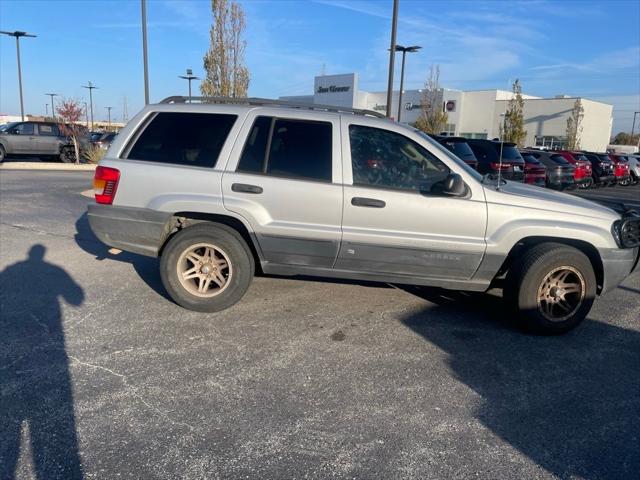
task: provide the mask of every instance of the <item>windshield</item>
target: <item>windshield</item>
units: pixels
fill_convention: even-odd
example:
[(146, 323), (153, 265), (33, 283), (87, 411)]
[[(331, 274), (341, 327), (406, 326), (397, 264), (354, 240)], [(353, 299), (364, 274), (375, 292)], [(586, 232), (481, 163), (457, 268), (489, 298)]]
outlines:
[(555, 163), (559, 165), (569, 165), (569, 162), (562, 156), (558, 154), (553, 154), (555, 155), (550, 155), (550, 159)]
[(540, 165), (541, 163), (540, 161), (533, 156), (533, 154), (527, 153), (522, 153), (522, 156), (526, 163), (529, 164), (536, 165)]
[(6, 132), (10, 130), (12, 128), (20, 122), (12, 122), (10, 123), (5, 124), (1, 126), (0, 127), (0, 132)]
[(413, 131), (427, 141), (432, 148), (437, 150), (453, 161), (467, 173), (472, 176), (478, 181), (482, 181), (483, 176), (474, 169), (468, 165), (461, 159), (453, 153), (447, 148), (442, 145), (438, 142), (433, 140), (433, 139), (423, 132), (414, 128)]
[[(503, 160), (509, 160), (524, 161), (518, 150), (515, 146), (507, 145), (503, 145), (502, 150), (502, 156)], [(497, 146), (499, 153), (499, 143)]]

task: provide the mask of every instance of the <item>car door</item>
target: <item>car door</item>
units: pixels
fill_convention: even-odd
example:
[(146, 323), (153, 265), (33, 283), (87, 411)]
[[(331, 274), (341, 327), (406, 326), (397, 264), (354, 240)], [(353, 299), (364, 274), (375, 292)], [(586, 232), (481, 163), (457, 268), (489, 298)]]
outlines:
[[(437, 150), (417, 135), (401, 126), (385, 123), (374, 126), (360, 119), (344, 116), (342, 128), (342, 142), (344, 169), (343, 238), (335, 269), (426, 278), (469, 279), (478, 268), (484, 254), (487, 211), (483, 190), (477, 182), (469, 182), (469, 194), (463, 198), (451, 198), (438, 193), (436, 187), (451, 171), (450, 167), (434, 154)], [(448, 164), (456, 164), (450, 158)]]
[(9, 133), (10, 138), (11, 152), (19, 154), (33, 154), (37, 153), (37, 134), (34, 123), (29, 122), (25, 122), (16, 125)]
[(240, 215), (251, 225), (266, 264), (323, 268), (332, 268), (337, 255), (341, 236), (340, 224), (342, 213), (342, 167), (340, 155), (340, 130), (339, 115), (327, 115), (319, 120), (316, 112), (290, 112), (272, 108), (249, 112), (223, 175), (222, 185), (225, 208)]
[(37, 138), (38, 149), (38, 153), (46, 155), (57, 155), (59, 152), (59, 138), (60, 134), (58, 125), (51, 123), (42, 123), (38, 125), (38, 132), (39, 134)]

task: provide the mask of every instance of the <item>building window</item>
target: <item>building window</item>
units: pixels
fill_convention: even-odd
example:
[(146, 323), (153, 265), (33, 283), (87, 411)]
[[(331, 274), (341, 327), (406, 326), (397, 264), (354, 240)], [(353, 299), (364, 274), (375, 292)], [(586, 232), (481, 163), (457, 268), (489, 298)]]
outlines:
[(535, 136), (535, 146), (538, 147), (552, 149), (564, 149), (566, 142), (566, 137), (558, 136)]
[(487, 134), (485, 133), (461, 133), (461, 135), (459, 136), (471, 139), (487, 139)]
[(456, 125), (454, 124), (446, 124), (445, 127), (445, 129), (440, 133), (444, 136), (455, 136)]

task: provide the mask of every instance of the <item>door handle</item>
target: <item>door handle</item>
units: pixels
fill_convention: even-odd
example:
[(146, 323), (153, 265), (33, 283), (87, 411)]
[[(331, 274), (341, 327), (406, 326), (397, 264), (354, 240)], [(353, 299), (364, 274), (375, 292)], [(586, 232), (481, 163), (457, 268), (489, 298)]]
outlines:
[(363, 207), (378, 208), (383, 208), (387, 205), (384, 201), (376, 199), (360, 197), (353, 197), (351, 200), (351, 204), (355, 206)]
[(263, 192), (263, 188), (259, 186), (252, 185), (246, 184), (235, 183), (231, 185), (232, 191), (236, 192), (256, 194), (260, 194)]

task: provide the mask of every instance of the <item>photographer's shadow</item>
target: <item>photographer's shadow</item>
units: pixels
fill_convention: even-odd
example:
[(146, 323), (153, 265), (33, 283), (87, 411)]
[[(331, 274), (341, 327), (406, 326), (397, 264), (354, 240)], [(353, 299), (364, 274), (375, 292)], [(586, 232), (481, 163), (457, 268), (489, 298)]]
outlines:
[(84, 291), (65, 270), (44, 260), (46, 248), (39, 244), (31, 247), (27, 259), (8, 266), (0, 274), (0, 479), (14, 478), (20, 455), (22, 430), (27, 427), (36, 477), (40, 479), (74, 479), (83, 477), (76, 433), (73, 392), (66, 349), (60, 298), (72, 305), (80, 306), (84, 299)]

